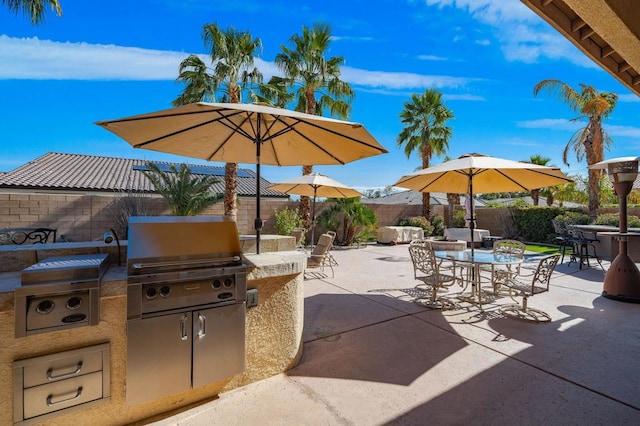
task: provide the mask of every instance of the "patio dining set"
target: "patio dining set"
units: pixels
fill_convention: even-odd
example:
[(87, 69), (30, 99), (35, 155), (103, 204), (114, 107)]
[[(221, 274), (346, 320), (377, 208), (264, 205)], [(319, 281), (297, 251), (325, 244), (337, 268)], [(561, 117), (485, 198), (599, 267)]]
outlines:
[[(491, 294), (495, 299), (508, 296), (515, 302), (500, 306), (501, 313), (508, 317), (534, 322), (551, 322), (551, 316), (544, 311), (528, 306), (528, 299), (540, 293), (548, 291), (552, 274), (560, 258), (560, 254), (547, 255), (540, 258), (535, 269), (526, 273), (521, 267), (524, 260), (525, 244), (517, 240), (502, 239), (494, 242), (492, 251), (448, 251), (434, 250), (429, 240), (415, 240), (410, 243), (408, 248), (414, 271), (414, 278), (421, 282), (415, 287), (426, 291), (427, 306), (438, 309), (455, 309), (458, 305), (457, 301), (469, 302), (482, 310), (483, 304), (487, 303), (486, 295)], [(462, 292), (453, 294), (448, 291), (456, 284), (462, 287)]]

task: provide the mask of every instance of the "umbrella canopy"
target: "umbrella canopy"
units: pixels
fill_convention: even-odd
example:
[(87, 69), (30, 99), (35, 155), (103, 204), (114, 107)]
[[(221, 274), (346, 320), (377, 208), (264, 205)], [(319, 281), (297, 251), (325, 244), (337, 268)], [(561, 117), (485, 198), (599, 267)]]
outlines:
[(359, 197), (363, 195), (358, 191), (319, 173), (313, 173), (298, 177), (285, 181), (271, 185), (267, 188), (285, 193), (313, 197), (312, 219), (311, 226), (311, 244), (313, 244), (314, 238), (315, 215), (316, 197), (341, 198), (346, 198)]
[[(476, 154), (465, 154), (458, 158), (404, 176), (393, 185), (425, 192), (439, 192), (468, 194), (471, 201), (471, 217), (473, 217), (473, 193), (487, 193), (525, 191), (573, 182), (572, 180), (561, 172), (559, 168), (543, 166)], [(473, 239), (474, 221), (470, 220), (471, 246), (473, 252)]]
[(95, 122), (99, 125), (121, 137), (135, 148), (141, 148), (211, 161), (256, 164), (257, 184), (257, 208), (255, 226), (257, 237), (257, 253), (260, 251), (260, 231), (263, 223), (260, 217), (260, 164), (281, 166), (298, 165), (321, 165), (342, 164), (387, 152), (361, 124), (301, 113), (294, 111), (257, 104), (217, 103), (194, 103), (165, 110), (113, 120)]

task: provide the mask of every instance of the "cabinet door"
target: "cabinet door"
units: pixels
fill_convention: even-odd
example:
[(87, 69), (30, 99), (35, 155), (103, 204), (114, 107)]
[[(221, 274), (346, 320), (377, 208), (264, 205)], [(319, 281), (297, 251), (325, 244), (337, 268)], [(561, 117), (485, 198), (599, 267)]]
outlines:
[(145, 402), (174, 393), (190, 389), (191, 383), (191, 313), (187, 312), (138, 320), (128, 321), (127, 349), (126, 388), (126, 400), (129, 405)]
[(240, 303), (193, 312), (193, 387), (201, 386), (228, 378), (244, 371), (245, 367), (245, 303)]

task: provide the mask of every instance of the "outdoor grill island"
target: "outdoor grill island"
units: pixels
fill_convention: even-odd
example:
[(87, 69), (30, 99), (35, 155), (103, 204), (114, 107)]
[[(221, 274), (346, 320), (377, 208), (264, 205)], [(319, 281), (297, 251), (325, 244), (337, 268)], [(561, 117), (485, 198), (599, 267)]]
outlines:
[[(38, 332), (16, 332), (14, 298), (19, 306), (25, 290), (20, 290), (20, 270), (0, 278), (0, 339), (7, 343), (0, 347), (0, 383), (15, 384), (17, 375), (56, 361), (55, 368), (44, 368), (42, 377), (61, 376), (71, 388), (40, 396), (46, 405), (53, 403), (54, 409), (44, 414), (25, 410), (31, 404), (14, 404), (16, 395), (29, 399), (31, 395), (24, 390), (14, 391), (13, 386), (0, 387), (0, 412), (14, 414), (0, 417), (0, 425), (37, 423), (45, 420), (54, 424), (125, 424), (140, 421), (174, 409), (208, 400), (222, 392), (281, 373), (295, 366), (300, 359), (302, 346), (303, 286), (304, 254), (293, 251), (239, 256), (236, 225), (219, 218), (165, 218), (136, 219), (128, 243), (127, 266), (118, 267), (112, 255), (108, 269), (102, 271), (97, 285), (84, 283), (87, 303), (98, 292), (99, 320), (90, 319), (89, 310), (70, 318), (77, 321), (84, 314), (87, 318), (71, 326)], [(188, 346), (190, 353), (177, 362), (187, 373), (168, 372), (169, 358), (166, 342), (170, 333), (178, 335), (175, 353)], [(136, 343), (142, 338), (156, 340), (156, 353), (146, 352)], [(189, 376), (179, 387), (163, 388), (165, 382), (176, 382), (170, 374)], [(76, 375), (88, 380), (94, 393), (87, 393), (87, 386), (75, 386)], [(73, 403), (81, 394), (92, 402), (74, 408)], [(39, 383), (22, 382), (24, 389), (43, 390)], [(217, 353), (205, 343), (209, 340), (226, 349)], [(178, 320), (170, 326), (176, 333), (166, 331), (165, 324), (171, 317)], [(172, 226), (192, 230), (167, 231)], [(202, 255), (202, 250), (215, 254), (213, 258)], [(59, 297), (53, 301), (56, 306), (64, 304)], [(201, 239), (209, 248), (193, 243)], [(62, 310), (60, 318), (72, 315)], [(197, 369), (204, 365), (207, 374)], [(159, 235), (149, 229), (161, 229)], [(206, 238), (213, 233), (220, 238)], [(21, 410), (22, 417), (14, 413)]]

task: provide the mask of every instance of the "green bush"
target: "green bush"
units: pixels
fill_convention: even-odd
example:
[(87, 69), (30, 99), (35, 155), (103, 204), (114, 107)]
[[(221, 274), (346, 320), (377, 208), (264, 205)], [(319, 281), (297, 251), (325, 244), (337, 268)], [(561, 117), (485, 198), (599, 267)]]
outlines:
[(300, 216), (298, 209), (289, 209), (285, 207), (285, 208), (275, 212), (275, 225), (276, 231), (278, 235), (290, 235), (297, 228), (302, 228), (302, 219)]
[(433, 227), (432, 235), (435, 236), (443, 236), (444, 234), (445, 227), (444, 218), (438, 215), (435, 215), (430, 218), (430, 222)]
[(511, 207), (512, 217), (517, 230), (518, 234), (523, 241), (545, 243), (555, 243), (555, 230), (553, 229), (552, 220), (566, 211), (556, 207)]
[[(605, 214), (598, 215), (594, 223), (598, 225), (605, 225), (619, 227), (619, 213), (609, 213)], [(640, 227), (640, 218), (636, 216), (631, 215), (627, 217), (627, 226), (635, 228)]]
[(413, 217), (409, 217), (403, 218), (399, 220), (397, 226), (406, 226), (419, 227), (423, 229), (425, 237), (432, 235), (434, 227), (429, 220), (422, 216), (415, 216)]
[(466, 213), (465, 210), (455, 210), (453, 216), (453, 222), (452, 227), (457, 228), (461, 228), (465, 227), (465, 217)]
[(588, 214), (576, 211), (563, 211), (558, 214), (555, 218), (556, 220), (565, 222), (569, 222), (580, 225), (584, 225), (589, 224), (589, 216)]

